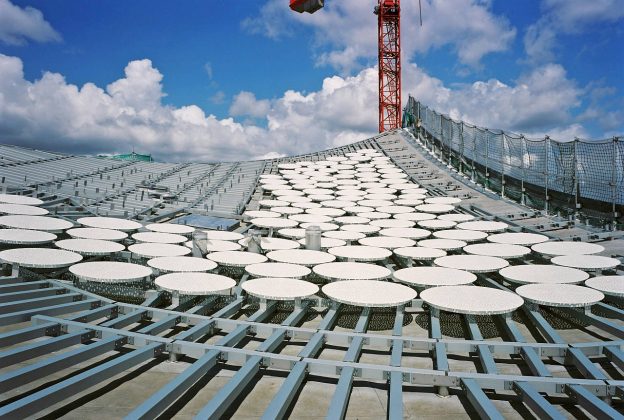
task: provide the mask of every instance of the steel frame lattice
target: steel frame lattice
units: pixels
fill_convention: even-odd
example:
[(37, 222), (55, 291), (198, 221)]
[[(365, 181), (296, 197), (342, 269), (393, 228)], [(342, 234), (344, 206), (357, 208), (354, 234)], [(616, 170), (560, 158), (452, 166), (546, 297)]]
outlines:
[(380, 0), (379, 4), (375, 9), (378, 19), (378, 61), (379, 83), (379, 133), (401, 127), (401, 58), (400, 35), (400, 0)]

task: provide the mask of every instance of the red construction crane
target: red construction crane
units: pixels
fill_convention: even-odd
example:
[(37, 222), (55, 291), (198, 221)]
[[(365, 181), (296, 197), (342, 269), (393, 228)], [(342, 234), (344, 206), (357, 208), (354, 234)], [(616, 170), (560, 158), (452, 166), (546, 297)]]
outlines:
[[(379, 82), (379, 133), (401, 127), (401, 59), (400, 36), (400, 0), (378, 0), (378, 4), (373, 11), (378, 17), (378, 60)], [(324, 0), (290, 0), (290, 8), (300, 13), (307, 12), (312, 14), (324, 6)]]

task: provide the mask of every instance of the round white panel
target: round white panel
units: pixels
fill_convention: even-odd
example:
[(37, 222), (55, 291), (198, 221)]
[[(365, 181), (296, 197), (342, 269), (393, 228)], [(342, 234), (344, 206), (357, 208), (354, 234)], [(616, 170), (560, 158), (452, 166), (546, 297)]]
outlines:
[(275, 207), (271, 207), (271, 211), (265, 213), (273, 213), (270, 215), (261, 215), (257, 218), (273, 218), (278, 217), (281, 215), (291, 215), (304, 213), (304, 209), (297, 207), (289, 207), (277, 206)]
[(266, 262), (264, 263), (252, 264), (245, 266), (245, 271), (254, 277), (271, 277), (300, 278), (304, 277), (310, 274), (311, 270), (307, 267), (301, 265), (288, 263)]
[(530, 265), (525, 265), (509, 266), (500, 270), (499, 274), (509, 282), (518, 283), (553, 283), (557, 284), (564, 283), (569, 283), (571, 284), (580, 283), (587, 279), (589, 275), (581, 270), (553, 265), (547, 265), (534, 264)]
[(624, 276), (613, 275), (611, 276), (600, 276), (592, 278), (586, 281), (585, 284), (587, 286), (597, 290), (608, 296), (612, 296), (621, 298), (624, 297)]
[(110, 229), (90, 228), (74, 228), (66, 231), (67, 234), (74, 238), (87, 239), (109, 240), (112, 241), (121, 241), (129, 236), (124, 232)]
[[(345, 240), (338, 239), (326, 237), (321, 237), (321, 241), (320, 246), (322, 250), (326, 250), (329, 248), (336, 247), (345, 246), (346, 244)], [(299, 245), (300, 243), (304, 248), (306, 244), (306, 241), (304, 237), (298, 241)], [(329, 231), (332, 232), (336, 232), (334, 231)]]
[(418, 242), (418, 246), (427, 248), (444, 250), (447, 251), (451, 251), (461, 249), (468, 244), (467, 242), (459, 240), (447, 239), (426, 239)]
[(435, 259), (434, 264), (438, 266), (463, 270), (476, 273), (485, 273), (497, 271), (509, 265), (507, 261), (501, 258), (477, 255), (452, 255)]
[(406, 286), (394, 283), (371, 280), (353, 280), (326, 284), (322, 289), (325, 294), (332, 299), (341, 303), (365, 307), (392, 307), (405, 304), (416, 298), (417, 294), (414, 290)]
[(17, 215), (24, 215), (41, 216), (46, 215), (49, 213), (46, 209), (34, 206), (15, 204), (0, 203), (0, 214)]
[(334, 223), (312, 223), (309, 222), (305, 223), (301, 223), (300, 226), (301, 228), (306, 229), (309, 227), (314, 226), (318, 227), (321, 231), (322, 232), (335, 230), (339, 229), (339, 225), (338, 225)]
[(605, 297), (603, 293), (592, 288), (568, 284), (552, 284), (543, 283), (539, 284), (528, 284), (519, 287), (514, 291), (528, 301), (541, 305), (557, 307), (579, 307), (590, 306), (600, 301)]
[(145, 226), (146, 229), (156, 232), (174, 234), (184, 235), (188, 235), (192, 233), (195, 229), (194, 227), (181, 224), (171, 223), (153, 223)]
[(383, 248), (392, 250), (393, 249), (400, 248), (411, 247), (415, 245), (415, 241), (406, 238), (383, 236), (377, 236), (373, 237), (367, 237), (359, 240), (358, 242), (360, 245)]
[[(289, 249), (296, 249), (300, 247), (300, 244), (296, 241), (286, 239), (270, 237), (260, 237), (260, 245), (263, 250), (267, 251)], [(250, 238), (244, 238), (237, 242), (244, 247), (248, 246)]]
[(191, 249), (187, 247), (179, 245), (155, 243), (140, 243), (129, 246), (128, 250), (139, 257), (148, 258), (167, 256), (183, 256), (191, 253)]
[(480, 255), (504, 258), (521, 258), (531, 253), (530, 248), (518, 245), (487, 243), (486, 243), (481, 244), (476, 244), (468, 245), (462, 249), (469, 254)]
[(392, 218), (394, 219), (379, 219), (371, 221), (370, 224), (381, 228), (409, 228), (414, 226), (415, 222), (407, 220), (402, 220)]
[(600, 245), (591, 243), (572, 241), (552, 241), (550, 242), (544, 242), (536, 244), (531, 247), (533, 251), (543, 255), (550, 256), (577, 255), (586, 255), (599, 253), (604, 251), (604, 247)]
[(105, 261), (99, 261), (95, 262), (88, 262), (76, 264), (69, 268), (69, 271), (77, 277), (82, 280), (106, 283), (115, 283), (132, 282), (142, 280), (152, 275), (152, 269), (145, 266), (123, 262)]
[(482, 287), (467, 285), (462, 285), (458, 286), (445, 286), (429, 288), (421, 292), (421, 298), (429, 305), (440, 310), (461, 314), (484, 315), (492, 315), (509, 313), (522, 306), (524, 302), (522, 298), (514, 293), (487, 287)]
[(55, 244), (58, 248), (78, 253), (85, 256), (100, 256), (113, 254), (124, 250), (125, 246), (119, 243), (110, 241), (89, 239), (68, 239), (57, 241)]
[(20, 195), (4, 194), (0, 194), (0, 203), (15, 204), (23, 205), (36, 206), (43, 204), (42, 200), (32, 197)]
[(295, 227), (300, 223), (296, 221), (284, 218), (257, 218), (251, 220), (251, 224), (259, 227), (268, 228), (276, 228), (274, 229), (289, 228)]
[[(250, 210), (243, 213), (243, 216), (247, 218), (268, 218), (279, 217), (280, 213), (276, 211), (254, 210)], [(283, 207), (289, 209), (292, 207)], [(273, 208), (273, 210), (277, 209)]]
[(438, 219), (443, 220), (457, 222), (457, 223), (461, 222), (465, 222), (474, 220), (476, 218), (473, 216), (468, 214), (458, 213), (446, 213), (448, 214), (443, 214), (438, 216)]
[(6, 216), (0, 216), (0, 225), (9, 228), (35, 230), (53, 232), (59, 232), (73, 227), (72, 223), (68, 221), (51, 217), (45, 216), (12, 215), (11, 215)]
[(352, 232), (341, 230), (331, 231), (323, 232), (322, 235), (323, 237), (330, 238), (347, 241), (352, 241), (361, 239), (367, 236), (363, 233), (357, 232)]
[(412, 212), (414, 213), (395, 214), (393, 217), (396, 219), (401, 220), (405, 220), (417, 222), (419, 221), (435, 219), (437, 217), (433, 214), (426, 213)]
[(154, 282), (159, 288), (171, 292), (177, 292), (184, 295), (208, 295), (220, 293), (227, 291), (237, 284), (234, 280), (225, 276), (209, 273), (190, 272), (188, 273), (170, 273), (157, 277)]
[(330, 262), (335, 261), (335, 256), (326, 252), (303, 249), (298, 249), (294, 250), (280, 250), (267, 253), (267, 257), (272, 261), (303, 265), (308, 267)]
[(322, 201), (320, 204), (324, 207), (338, 208), (342, 208), (352, 206), (353, 206), (355, 202), (346, 200), (343, 195), (342, 200), (334, 200)]
[(363, 199), (365, 200), (361, 200), (357, 201), (357, 205), (362, 206), (368, 207), (372, 207), (376, 209), (380, 207), (386, 207), (393, 206), (393, 202), (389, 200), (373, 200)]
[(393, 273), (393, 278), (398, 281), (420, 288), (425, 288), (443, 286), (452, 286), (472, 284), (478, 277), (474, 274), (466, 271), (441, 267), (411, 267), (398, 270)]
[(442, 230), (433, 232), (433, 236), (439, 239), (450, 239), (463, 241), (468, 242), (476, 242), (484, 239), (488, 237), (488, 233), (480, 231), (462, 230), (453, 229), (451, 230)]
[(443, 213), (447, 213), (454, 210), (456, 208), (452, 205), (444, 204), (423, 204), (415, 207), (417, 211), (428, 213), (439, 214)]
[(363, 262), (370, 261), (381, 261), (391, 256), (392, 252), (388, 249), (376, 247), (357, 245), (349, 245), (347, 246), (336, 247), (328, 249), (328, 253), (340, 258), (355, 261), (359, 261)]
[(415, 240), (421, 239), (430, 236), (431, 232), (427, 230), (423, 229), (413, 228), (389, 228), (380, 230), (378, 235), (387, 236), (407, 238)]
[(508, 224), (503, 222), (489, 221), (471, 221), (459, 223), (456, 227), (457, 229), (477, 231), (488, 232), (501, 232), (508, 228)]
[(439, 204), (456, 205), (460, 203), (461, 199), (454, 197), (449, 197), (443, 196), (445, 197), (433, 197), (427, 198), (425, 199), (425, 203), (430, 204)]
[(374, 212), (375, 210), (374, 208), (370, 207), (363, 206), (359, 206), (355, 205), (356, 206), (349, 206), (344, 208), (343, 210), (347, 212), (349, 214), (357, 214), (361, 213)]
[[(403, 198), (399, 199), (394, 199), (393, 202), (396, 205), (402, 206), (415, 207), (414, 208), (419, 205), (422, 205), (423, 203), (421, 199), (406, 199)], [(414, 211), (413, 209), (412, 212)]]
[(341, 216), (343, 217), (338, 217), (334, 219), (335, 222), (341, 224), (366, 224), (370, 222), (370, 219), (364, 217), (356, 216)]
[(376, 220), (387, 219), (391, 217), (391, 215), (392, 214), (375, 211), (370, 211), (372, 212), (363, 212), (355, 214), (359, 217), (363, 217), (372, 220)]
[(307, 208), (306, 213), (314, 215), (320, 215), (332, 217), (339, 217), (343, 216), (346, 212), (344, 210), (335, 208), (327, 208), (321, 207), (319, 208), (314, 208), (308, 209)]
[(427, 229), (436, 230), (449, 229), (453, 228), (456, 224), (456, 222), (437, 219), (431, 219), (429, 220), (425, 220), (417, 222), (418, 226)]
[(379, 227), (370, 225), (351, 224), (349, 225), (344, 225), (340, 227), (340, 231), (341, 230), (349, 232), (356, 232), (366, 234), (370, 234), (378, 232), (380, 229)]
[(283, 237), (287, 238), (296, 239), (304, 238), (306, 233), (306, 230), (302, 228), (284, 228), (286, 229), (282, 229), (278, 230), (278, 234)]
[(317, 293), (319, 289), (315, 284), (306, 281), (289, 278), (269, 277), (257, 278), (245, 281), (241, 287), (250, 295), (260, 298), (272, 300), (288, 301), (311, 296)]
[(218, 240), (208, 240), (206, 241), (201, 241), (202, 245), (205, 245), (206, 249), (206, 252), (210, 253), (211, 252), (232, 251), (236, 251), (241, 249), (241, 245), (235, 242), (230, 241)]
[[(331, 217), (322, 215), (305, 213), (306, 214), (302, 214), (292, 215), (287, 218), (293, 220), (300, 223), (327, 223), (332, 221), (334, 219)], [(290, 226), (280, 226), (283, 227), (292, 227)]]
[(377, 265), (359, 262), (333, 262), (317, 265), (313, 268), (313, 272), (322, 278), (332, 281), (355, 280), (379, 280), (387, 278), (391, 275), (391, 272), (388, 268)]
[(433, 248), (429, 248), (417, 246), (413, 246), (411, 247), (397, 248), (393, 250), (396, 255), (405, 258), (409, 258), (413, 260), (424, 261), (430, 261), (436, 258), (446, 256), (446, 251), (439, 249)]
[(544, 242), (550, 240), (547, 236), (538, 234), (528, 233), (517, 233), (504, 233), (496, 234), (488, 236), (487, 240), (493, 243), (508, 244), (527, 246), (530, 246), (535, 244)]
[(177, 244), (185, 242), (189, 239), (184, 236), (176, 234), (165, 233), (157, 232), (140, 232), (132, 235), (132, 239), (138, 242), (164, 243), (167, 244)]
[(82, 260), (82, 256), (74, 252), (59, 249), (39, 248), (17, 248), (5, 250), (0, 252), (0, 260), (10, 264), (18, 264), (23, 267), (32, 268), (50, 269), (67, 267)]
[(164, 272), (206, 272), (215, 269), (218, 265), (213, 261), (201, 258), (186, 256), (177, 256), (175, 257), (159, 257), (148, 260), (147, 263), (150, 267), (157, 269)]
[(269, 207), (284, 206), (288, 206), (289, 204), (288, 202), (280, 200), (270, 200), (266, 199), (268, 200), (260, 200), (259, 202), (259, 206), (262, 207)]
[(563, 256), (558, 256), (551, 259), (552, 263), (557, 265), (584, 270), (606, 270), (615, 268), (622, 263), (618, 259), (609, 257), (593, 255), (567, 255)]
[[(263, 255), (255, 253), (243, 251), (222, 251), (210, 253), (205, 257), (221, 265), (229, 267), (244, 267), (251, 264), (256, 264), (265, 262), (269, 259)], [(283, 252), (281, 251), (273, 251), (276, 252)]]
[(205, 237), (209, 240), (237, 241), (244, 238), (243, 234), (237, 232), (225, 231), (213, 230), (203, 231), (203, 233), (198, 237), (203, 238), (204, 233), (206, 235)]
[(10, 245), (37, 245), (46, 244), (56, 240), (57, 236), (56, 234), (34, 230), (18, 229), (0, 229), (0, 243)]
[(379, 212), (393, 214), (391, 215), (400, 214), (411, 213), (415, 211), (413, 207), (397, 205), (392, 205), (390, 206), (386, 206), (378, 207), (375, 209)]
[(126, 232), (137, 230), (143, 226), (139, 223), (134, 221), (118, 218), (106, 217), (85, 217), (77, 219), (77, 222), (84, 226), (96, 228), (119, 230)]

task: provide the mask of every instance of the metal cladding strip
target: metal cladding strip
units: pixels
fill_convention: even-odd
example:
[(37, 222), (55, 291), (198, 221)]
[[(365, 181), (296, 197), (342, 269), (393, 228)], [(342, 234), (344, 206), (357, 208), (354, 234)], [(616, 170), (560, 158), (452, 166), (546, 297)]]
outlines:
[(497, 419), (503, 420), (504, 418), (487, 396), (475, 381), (471, 379), (462, 379), (461, 384), (466, 393), (468, 400), (478, 413), (481, 419)]
[(83, 328), (77, 331), (29, 344), (13, 348), (0, 353), (0, 369), (20, 362), (38, 357), (67, 347), (85, 342), (95, 337), (95, 332)]
[(586, 389), (578, 385), (568, 385), (565, 390), (567, 394), (575, 398), (579, 405), (593, 416), (597, 418), (620, 419), (624, 419), (624, 415), (623, 415), (605, 402), (591, 393)]
[[(299, 361), (293, 367), (277, 393), (263, 414), (262, 419), (267, 420), (277, 418), (283, 418), (302, 384), (307, 374), (307, 362)], [(322, 348), (324, 341), (324, 337), (321, 332), (317, 332), (312, 336), (307, 344), (299, 353), (299, 357), (305, 358), (316, 357)], [(337, 320), (340, 307), (340, 303), (329, 309), (323, 318), (318, 329), (326, 330), (331, 328)]]
[(49, 322), (51, 323), (46, 323), (32, 326), (0, 334), (0, 347), (7, 347), (19, 343), (48, 335), (56, 335), (60, 333), (60, 327), (58, 323)]
[[(402, 389), (403, 377), (402, 372), (391, 372), (389, 376), (389, 387), (388, 410), (387, 414), (389, 419), (403, 419), (403, 413)], [(403, 346), (403, 342), (400, 338), (402, 331), (404, 319), (404, 307), (401, 305), (397, 307), (393, 331), (393, 336), (398, 338), (393, 339), (390, 366), (401, 367), (401, 362)]]
[[(349, 401), (353, 383), (353, 379), (355, 374), (355, 368), (350, 366), (341, 369), (338, 382), (328, 409), (327, 418), (332, 419), (344, 419)], [(355, 362), (359, 359), (364, 342), (363, 337), (354, 337), (343, 359), (344, 362)], [(366, 331), (370, 319), (371, 309), (367, 307), (363, 308), (356, 326), (353, 332), (362, 333)]]
[[(221, 355), (221, 350), (212, 349), (208, 351), (200, 357), (190, 366), (175, 378), (145, 401), (128, 415), (128, 419), (146, 419), (153, 418), (159, 415), (183, 395), (200, 379), (217, 364)], [(238, 332), (228, 334), (217, 341), (217, 345), (222, 346), (234, 346), (246, 335), (247, 331), (245, 327), (242, 334)], [(263, 319), (268, 316), (267, 311), (263, 309), (252, 315), (251, 318), (256, 319)], [(206, 329), (206, 333), (211, 332), (211, 326)], [(181, 335), (177, 335), (174, 339), (179, 340)], [(182, 337), (189, 338), (186, 334)], [(273, 312), (272, 307), (268, 311)], [(192, 336), (200, 331), (196, 331)], [(199, 334), (195, 338), (200, 338)]]
[(525, 382), (519, 381), (514, 383), (514, 390), (522, 399), (523, 403), (527, 405), (533, 412), (535, 412), (540, 419), (564, 420), (566, 418), (538, 392), (531, 386)]
[(0, 375), (0, 392), (5, 392), (59, 371), (63, 369), (77, 364), (101, 355), (105, 353), (116, 349), (124, 345), (127, 341), (127, 337), (111, 337), (106, 339), (57, 355), (31, 365)]
[(32, 415), (56, 403), (72, 397), (76, 394), (86, 389), (100, 384), (104, 381), (128, 369), (134, 368), (144, 362), (157, 356), (164, 351), (165, 346), (161, 343), (152, 343), (130, 352), (105, 363), (32, 394), (0, 408), (0, 417), (11, 418), (24, 418)]
[[(485, 372), (489, 374), (496, 374), (498, 371), (496, 364), (487, 344), (478, 344), (477, 349), (482, 367)], [(464, 319), (467, 325), (468, 329), (471, 339), (483, 342), (484, 340), (482, 335), (477, 324), (475, 317), (471, 315), (464, 315)]]
[(19, 312), (23, 312), (29, 310), (36, 309), (40, 307), (52, 306), (72, 302), (83, 295), (76, 293), (66, 293), (53, 296), (13, 301), (0, 304), (0, 314), (7, 314)]
[(90, 299), (63, 304), (32, 309), (23, 311), (0, 315), (0, 326), (10, 325), (16, 323), (29, 321), (33, 317), (37, 315), (59, 315), (92, 309), (100, 305), (100, 300)]

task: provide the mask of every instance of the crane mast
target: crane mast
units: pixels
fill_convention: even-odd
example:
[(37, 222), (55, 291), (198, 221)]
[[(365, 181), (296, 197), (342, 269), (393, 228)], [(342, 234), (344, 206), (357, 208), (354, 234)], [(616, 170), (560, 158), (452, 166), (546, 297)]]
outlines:
[[(378, 4), (373, 11), (378, 17), (378, 41), (379, 103), (379, 133), (401, 127), (401, 59), (400, 36), (400, 0), (378, 0)], [(313, 13), (325, 6), (323, 0), (290, 0), (290, 8), (300, 13)]]

